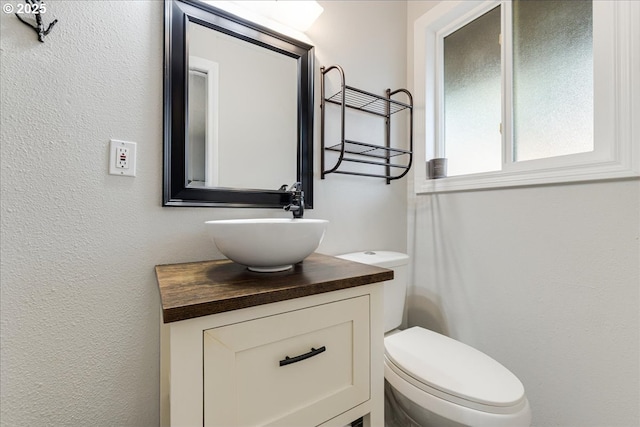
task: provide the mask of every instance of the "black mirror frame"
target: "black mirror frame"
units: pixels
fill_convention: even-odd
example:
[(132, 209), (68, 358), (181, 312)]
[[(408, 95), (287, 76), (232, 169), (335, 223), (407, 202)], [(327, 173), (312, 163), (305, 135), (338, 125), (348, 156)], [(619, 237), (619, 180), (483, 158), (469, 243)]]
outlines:
[(236, 207), (263, 208), (281, 208), (290, 202), (290, 194), (278, 189), (271, 190), (228, 188), (187, 188), (186, 173), (187, 155), (186, 151), (188, 90), (187, 72), (188, 56), (187, 26), (189, 21), (199, 24), (296, 59), (298, 64), (297, 173), (296, 181), (301, 182), (305, 200), (305, 209), (313, 208), (313, 160), (314, 52), (313, 46), (281, 34), (196, 0), (165, 0), (164, 91), (164, 147), (163, 206)]

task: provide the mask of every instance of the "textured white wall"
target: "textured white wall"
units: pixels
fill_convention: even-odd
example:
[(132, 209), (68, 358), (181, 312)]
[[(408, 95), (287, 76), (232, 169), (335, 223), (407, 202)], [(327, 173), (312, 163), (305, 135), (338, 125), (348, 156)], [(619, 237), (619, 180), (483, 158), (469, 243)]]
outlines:
[[(159, 301), (153, 268), (156, 264), (211, 259), (221, 256), (209, 244), (202, 223), (208, 219), (286, 215), (280, 211), (161, 207), (162, 183), (162, 106), (163, 4), (159, 1), (102, 1), (86, 2), (49, 0), (45, 22), (60, 20), (43, 44), (11, 14), (0, 16), (1, 166), (1, 386), (0, 425), (5, 426), (157, 426), (159, 418)], [(321, 63), (340, 63), (356, 83), (372, 91), (405, 84), (405, 4), (377, 2), (323, 2), (325, 12), (310, 33)], [(306, 215), (332, 221), (320, 251), (332, 254), (375, 247), (406, 251), (406, 184), (400, 181), (388, 186), (379, 180), (332, 176), (321, 182), (316, 167), (315, 208)], [(127, 178), (107, 175), (108, 141), (113, 138), (138, 142), (137, 178)], [(316, 123), (316, 148), (318, 143), (319, 119)]]
[[(381, 95), (388, 88), (406, 87), (406, 3), (397, 1), (319, 1), (325, 10), (307, 34), (316, 47), (316, 71), (322, 66), (340, 65), (344, 68), (347, 84)], [(335, 238), (322, 243), (321, 249), (326, 253), (334, 254), (371, 249), (385, 249), (406, 252), (407, 201), (406, 188), (406, 177), (387, 186), (384, 179), (334, 174), (327, 175), (325, 180), (319, 180), (320, 160), (319, 150), (315, 150), (315, 191), (317, 202), (312, 216), (332, 220), (327, 232)], [(379, 128), (382, 122), (378, 117), (371, 116), (347, 122), (348, 128), (358, 134)], [(316, 72), (316, 148), (320, 141), (319, 129), (320, 121), (319, 101), (320, 75)], [(399, 144), (406, 144), (406, 136), (399, 127), (397, 133)], [(328, 125), (335, 125), (335, 115), (328, 121)]]
[(409, 308), (409, 322), (442, 331), (491, 355), (513, 371), (523, 382), (532, 406), (535, 426), (592, 427), (610, 426), (629, 427), (640, 425), (639, 403), (640, 377), (639, 367), (640, 283), (640, 186), (637, 180), (630, 181), (488, 191), (418, 197), (413, 210), (416, 240), (413, 246), (414, 279)]
[[(420, 325), (448, 334), (489, 354), (513, 371), (523, 382), (533, 410), (533, 425), (537, 427), (637, 427), (640, 423), (640, 181), (632, 180), (414, 196), (410, 189), (409, 210), (409, 247), (413, 262), (412, 288), (409, 295), (408, 322), (412, 325)], [(408, 39), (413, 40), (412, 22), (438, 2), (408, 2)]]

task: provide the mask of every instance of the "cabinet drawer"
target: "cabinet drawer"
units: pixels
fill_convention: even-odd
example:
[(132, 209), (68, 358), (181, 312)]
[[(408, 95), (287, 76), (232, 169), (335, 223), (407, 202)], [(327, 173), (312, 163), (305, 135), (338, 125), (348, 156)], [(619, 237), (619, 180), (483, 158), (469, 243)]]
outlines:
[(205, 426), (310, 426), (317, 425), (369, 399), (370, 344), (369, 339), (369, 295), (353, 298), (216, 328), (204, 331), (204, 410)]

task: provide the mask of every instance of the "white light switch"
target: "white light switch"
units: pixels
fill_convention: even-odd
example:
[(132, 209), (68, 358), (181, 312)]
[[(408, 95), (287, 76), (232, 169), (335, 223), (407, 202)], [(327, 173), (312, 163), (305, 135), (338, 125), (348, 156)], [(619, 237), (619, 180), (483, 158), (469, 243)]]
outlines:
[(129, 176), (136, 176), (136, 142), (131, 142), (116, 140), (110, 140), (109, 173), (114, 175)]

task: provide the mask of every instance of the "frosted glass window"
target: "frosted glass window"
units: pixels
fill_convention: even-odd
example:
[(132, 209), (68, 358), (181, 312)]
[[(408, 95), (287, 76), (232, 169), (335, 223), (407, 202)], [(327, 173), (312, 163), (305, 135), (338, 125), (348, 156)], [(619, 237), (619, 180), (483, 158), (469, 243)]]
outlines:
[(444, 137), (445, 155), (448, 159), (448, 176), (500, 170), (502, 162), (502, 149), (500, 129), (501, 115), (501, 50), (499, 42), (501, 27), (501, 7), (496, 7), (444, 38)]
[(514, 0), (512, 4), (513, 10), (513, 102), (514, 162), (592, 151), (594, 146), (593, 131), (593, 65), (592, 2), (584, 0), (545, 1), (541, 0)]
[[(421, 194), (584, 181), (639, 176), (635, 124), (640, 116), (635, 77), (640, 76), (633, 68), (640, 50), (640, 0), (625, 1), (609, 0), (493, 0), (489, 1), (443, 1), (415, 20), (414, 29), (415, 103), (425, 106), (424, 113), (416, 115), (416, 129), (424, 132), (424, 155), (419, 161), (445, 156), (449, 159), (449, 178), (434, 180), (428, 177), (428, 168), (416, 168), (415, 192)], [(498, 120), (498, 107), (486, 93), (497, 93), (498, 82), (474, 67), (478, 60), (475, 56), (484, 37), (482, 31), (466, 37), (467, 41), (455, 42), (493, 14), (497, 29), (497, 6), (501, 7), (501, 114)], [(497, 76), (497, 50), (490, 49), (492, 36), (487, 36), (489, 53), (495, 58), (487, 61)], [(501, 154), (495, 145), (483, 144), (500, 138)], [(487, 116), (486, 123), (476, 123), (479, 116)], [(495, 165), (483, 166), (495, 158)]]

